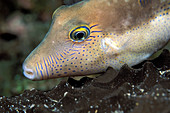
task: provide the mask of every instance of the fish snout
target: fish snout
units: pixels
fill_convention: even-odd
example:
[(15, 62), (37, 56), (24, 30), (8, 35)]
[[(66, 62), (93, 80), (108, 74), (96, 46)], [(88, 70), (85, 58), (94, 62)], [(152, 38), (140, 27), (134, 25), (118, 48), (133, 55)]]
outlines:
[(24, 64), (23, 65), (23, 72), (24, 76), (32, 80), (35, 80), (36, 78), (35, 73), (33, 69), (29, 67)]

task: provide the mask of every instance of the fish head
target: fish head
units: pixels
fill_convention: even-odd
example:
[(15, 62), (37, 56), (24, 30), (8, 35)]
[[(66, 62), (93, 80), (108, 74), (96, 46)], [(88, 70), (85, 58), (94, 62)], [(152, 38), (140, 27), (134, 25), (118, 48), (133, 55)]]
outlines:
[(88, 12), (88, 6), (86, 2), (81, 2), (72, 6), (63, 6), (56, 10), (53, 15), (53, 19), (49, 30), (42, 42), (35, 48), (25, 60), (23, 64), (24, 75), (28, 78), (32, 80), (39, 80), (53, 78), (68, 76), (84, 75), (89, 74), (96, 73), (104, 71), (105, 64), (103, 56), (101, 54), (100, 39), (103, 37), (99, 37), (99, 34), (102, 34), (102, 29), (99, 24), (101, 20), (95, 16), (94, 12)]

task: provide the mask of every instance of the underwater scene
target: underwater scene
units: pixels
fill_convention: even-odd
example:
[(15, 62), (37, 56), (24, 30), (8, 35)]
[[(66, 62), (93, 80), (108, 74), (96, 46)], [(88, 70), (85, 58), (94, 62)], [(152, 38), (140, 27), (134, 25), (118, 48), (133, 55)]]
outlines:
[(54, 112), (61, 113), (111, 113), (144, 113), (166, 113), (170, 112), (169, 104), (170, 100), (170, 45), (169, 41), (170, 37), (170, 0), (14, 0), (5, 0), (0, 2), (0, 112), (26, 112), (35, 113), (39, 112), (46, 113), (50, 113)]

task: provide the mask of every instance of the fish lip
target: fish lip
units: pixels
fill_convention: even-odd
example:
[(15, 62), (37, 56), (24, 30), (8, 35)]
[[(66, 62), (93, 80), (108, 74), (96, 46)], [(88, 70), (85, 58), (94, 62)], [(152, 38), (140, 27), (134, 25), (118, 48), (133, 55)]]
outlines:
[(27, 68), (27, 66), (23, 64), (22, 68), (23, 66), (23, 72), (24, 76), (28, 78), (28, 79), (35, 80), (36, 78), (36, 76), (33, 70), (34, 69)]

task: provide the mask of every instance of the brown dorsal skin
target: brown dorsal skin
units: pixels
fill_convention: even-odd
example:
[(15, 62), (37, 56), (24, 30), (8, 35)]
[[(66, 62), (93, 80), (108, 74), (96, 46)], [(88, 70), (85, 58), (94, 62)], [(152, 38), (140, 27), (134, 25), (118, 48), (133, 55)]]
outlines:
[[(23, 64), (24, 74), (27, 78), (34, 80), (38, 80), (54, 78), (60, 77), (75, 76), (79, 76), (103, 72), (110, 66), (115, 69), (119, 70), (124, 63), (128, 64), (130, 66), (137, 64), (146, 59), (169, 42), (170, 36), (170, 8), (170, 0), (85, 0), (70, 6), (63, 6), (59, 8), (54, 12), (51, 26), (47, 34), (44, 39), (36, 49), (28, 56)], [(75, 33), (79, 33), (83, 31), (88, 35), (83, 35), (84, 39), (80, 40), (73, 40), (78, 35)], [(80, 30), (77, 32), (76, 30)]]

